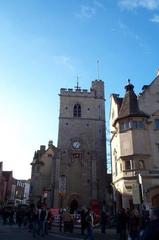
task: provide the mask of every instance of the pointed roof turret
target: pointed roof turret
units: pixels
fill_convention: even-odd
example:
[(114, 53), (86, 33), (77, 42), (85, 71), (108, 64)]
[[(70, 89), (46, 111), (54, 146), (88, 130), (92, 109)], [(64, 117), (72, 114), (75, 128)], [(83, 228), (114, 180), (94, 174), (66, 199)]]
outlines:
[(139, 109), (137, 97), (133, 89), (134, 89), (134, 86), (130, 83), (130, 79), (128, 79), (128, 84), (125, 86), (126, 92), (122, 102), (121, 107), (119, 111), (119, 113), (118, 120), (123, 118), (132, 116), (141, 117), (148, 117), (148, 115), (147, 115)]

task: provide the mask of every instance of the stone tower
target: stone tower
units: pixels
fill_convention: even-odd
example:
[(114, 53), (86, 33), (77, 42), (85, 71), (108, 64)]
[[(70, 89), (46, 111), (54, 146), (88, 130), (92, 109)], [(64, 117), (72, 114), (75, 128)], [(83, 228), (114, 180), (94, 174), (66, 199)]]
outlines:
[(60, 151), (60, 164), (59, 179), (63, 179), (64, 183), (64, 192), (62, 202), (64, 207), (68, 206), (74, 208), (85, 206), (89, 206), (90, 201), (97, 200), (99, 204), (104, 200), (105, 196), (106, 161), (106, 146), (105, 123), (105, 109), (104, 86), (104, 82), (100, 80), (94, 80), (92, 84), (90, 91), (79, 88), (78, 83), (74, 90), (62, 88), (59, 95), (60, 99), (59, 129), (58, 136), (58, 147)]

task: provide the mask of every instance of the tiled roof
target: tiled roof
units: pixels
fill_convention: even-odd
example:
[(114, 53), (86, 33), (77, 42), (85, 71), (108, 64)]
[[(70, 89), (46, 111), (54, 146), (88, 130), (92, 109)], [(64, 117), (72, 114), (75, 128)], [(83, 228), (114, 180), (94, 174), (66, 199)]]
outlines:
[(129, 81), (128, 85), (125, 86), (126, 92), (121, 105), (119, 112), (118, 120), (123, 118), (131, 116), (142, 117), (148, 117), (148, 115), (144, 113), (144, 112), (139, 109), (137, 97), (133, 89), (134, 89), (134, 86)]

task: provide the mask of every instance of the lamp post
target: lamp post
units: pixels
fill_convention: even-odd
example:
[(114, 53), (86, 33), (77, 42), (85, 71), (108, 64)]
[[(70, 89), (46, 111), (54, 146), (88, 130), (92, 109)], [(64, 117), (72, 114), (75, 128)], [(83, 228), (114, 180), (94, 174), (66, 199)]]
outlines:
[(143, 186), (142, 177), (140, 173), (139, 172), (138, 177), (139, 190), (140, 196), (140, 201), (142, 205), (143, 202)]
[(64, 195), (66, 192), (66, 177), (65, 175), (61, 175), (59, 178), (59, 191), (60, 205), (60, 213), (59, 211), (60, 215), (60, 222), (59, 229), (61, 233), (62, 230), (62, 215), (63, 203)]
[(59, 229), (60, 233), (62, 230), (62, 219), (63, 207), (63, 203), (64, 193), (63, 192), (59, 192), (60, 202), (60, 211), (59, 212), (60, 216)]

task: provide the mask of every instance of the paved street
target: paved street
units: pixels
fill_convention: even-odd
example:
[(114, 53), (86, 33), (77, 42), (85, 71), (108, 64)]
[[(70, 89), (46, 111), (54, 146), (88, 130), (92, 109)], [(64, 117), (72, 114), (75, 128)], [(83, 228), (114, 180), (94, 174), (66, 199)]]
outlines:
[[(35, 238), (33, 238), (31, 233), (27, 231), (29, 230), (27, 229), (22, 227), (20, 230), (17, 225), (10, 226), (8, 225), (0, 225), (0, 240), (10, 240), (8, 239), (17, 240), (29, 240), (36, 239), (41, 240), (39, 239), (54, 240), (72, 240), (76, 239), (83, 240), (82, 236), (80, 234), (79, 230), (76, 229), (73, 234), (65, 233), (59, 233), (58, 228), (54, 228), (53, 226), (52, 230), (49, 233), (49, 235), (44, 237), (38, 236)], [(106, 234), (104, 235), (101, 234), (99, 229), (95, 229), (94, 231), (95, 235), (95, 240), (106, 240), (104, 239), (111, 240), (116, 240), (118, 239), (116, 235), (114, 230), (110, 229), (108, 229)]]

